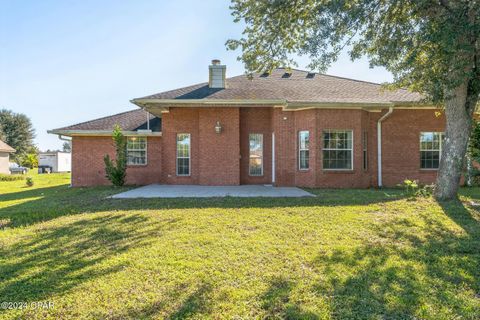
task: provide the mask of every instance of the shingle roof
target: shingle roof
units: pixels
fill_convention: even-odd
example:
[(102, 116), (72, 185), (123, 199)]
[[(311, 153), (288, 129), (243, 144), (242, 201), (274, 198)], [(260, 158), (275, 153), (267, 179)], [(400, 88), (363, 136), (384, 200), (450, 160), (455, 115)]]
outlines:
[(0, 152), (6, 152), (10, 153), (15, 152), (15, 149), (10, 146), (1, 140), (0, 141)]
[(137, 99), (208, 99), (216, 100), (243, 99), (247, 100), (260, 99), (285, 100), (289, 102), (343, 103), (400, 103), (419, 102), (422, 98), (420, 94), (401, 89), (393, 91), (386, 90), (379, 84), (298, 70), (292, 69), (289, 77), (285, 68), (278, 68), (268, 75), (256, 73), (250, 76), (244, 75), (227, 78), (227, 89), (217, 89), (209, 88), (207, 83), (202, 83), (178, 89), (155, 94)]
[[(124, 131), (134, 131), (140, 129), (147, 129), (146, 112), (141, 109), (136, 109), (129, 111), (120, 113), (110, 116), (100, 118), (52, 130), (53, 131), (82, 130), (112, 130), (117, 123)], [(155, 132), (161, 131), (161, 119), (150, 114), (150, 129)]]

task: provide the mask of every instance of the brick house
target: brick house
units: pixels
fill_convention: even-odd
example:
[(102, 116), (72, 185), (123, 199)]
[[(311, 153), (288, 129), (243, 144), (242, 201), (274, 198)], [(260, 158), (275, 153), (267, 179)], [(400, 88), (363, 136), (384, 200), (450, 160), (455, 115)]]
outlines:
[(434, 182), (440, 160), (445, 119), (441, 111), (432, 106), (421, 104), (421, 95), (404, 90), (386, 91), (378, 84), (297, 70), (279, 68), (270, 73), (247, 75), (226, 78), (226, 67), (215, 59), (209, 67), (209, 82), (131, 100), (138, 109), (49, 131), (54, 134), (72, 137), (72, 186), (89, 186), (110, 184), (105, 177), (103, 158), (105, 154), (115, 155), (111, 134), (114, 125), (119, 124), (128, 138), (127, 151), (128, 158), (127, 183), (141, 185), (154, 183), (169, 184), (229, 185), (252, 184), (271, 184), (279, 186), (291, 186), (337, 188), (363, 188), (381, 186), (394, 186), (407, 178), (427, 183)]

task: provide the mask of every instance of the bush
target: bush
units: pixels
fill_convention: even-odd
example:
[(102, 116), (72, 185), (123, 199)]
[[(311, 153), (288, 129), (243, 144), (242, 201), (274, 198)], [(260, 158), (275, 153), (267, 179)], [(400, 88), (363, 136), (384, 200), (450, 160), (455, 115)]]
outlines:
[(26, 154), (21, 158), (20, 165), (27, 167), (31, 169), (38, 167), (38, 155), (35, 153), (29, 153), (27, 154)]
[(34, 181), (32, 177), (27, 177), (26, 180), (26, 184), (28, 187), (32, 187), (34, 185)]
[(418, 197), (416, 196), (426, 197), (430, 197), (433, 193), (435, 188), (435, 184), (429, 185), (425, 185), (421, 186), (419, 185), (417, 180), (415, 180), (406, 179), (403, 183), (398, 186), (401, 187), (405, 189), (406, 194), (412, 197)]
[(121, 128), (116, 124), (113, 131), (113, 138), (115, 146), (116, 152), (116, 157), (115, 161), (110, 159), (109, 155), (104, 155), (105, 170), (107, 179), (111, 181), (113, 185), (118, 186), (123, 186), (125, 182), (126, 174), (126, 140), (121, 131)]
[(22, 175), (14, 175), (0, 174), (0, 181), (14, 181), (23, 180), (26, 178)]

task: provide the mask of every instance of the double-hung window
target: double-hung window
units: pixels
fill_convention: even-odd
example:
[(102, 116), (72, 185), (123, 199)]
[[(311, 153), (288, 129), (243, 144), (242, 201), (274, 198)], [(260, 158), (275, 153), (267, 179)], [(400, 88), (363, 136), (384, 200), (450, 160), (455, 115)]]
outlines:
[(249, 176), (263, 176), (263, 134), (249, 134)]
[(353, 134), (352, 130), (325, 130), (323, 133), (323, 170), (353, 170)]
[(147, 137), (127, 137), (127, 146), (126, 150), (127, 156), (127, 165), (147, 165)]
[(440, 132), (421, 132), (420, 135), (420, 169), (438, 169), (439, 167), (443, 145), (444, 133)]
[(309, 131), (299, 131), (298, 135), (299, 137), (299, 170), (308, 170), (309, 168)]
[(190, 146), (191, 138), (190, 134), (186, 133), (179, 133), (176, 137), (176, 172), (177, 176), (190, 176)]

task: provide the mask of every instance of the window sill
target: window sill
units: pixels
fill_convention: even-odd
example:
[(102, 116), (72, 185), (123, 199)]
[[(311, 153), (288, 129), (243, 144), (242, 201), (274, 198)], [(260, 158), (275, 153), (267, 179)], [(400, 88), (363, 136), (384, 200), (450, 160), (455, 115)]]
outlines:
[(149, 164), (139, 164), (137, 165), (132, 164), (125, 166), (128, 168), (132, 167), (134, 168), (141, 167), (145, 167)]
[(325, 174), (330, 174), (328, 173), (337, 174), (353, 174), (357, 172), (354, 170), (344, 169), (346, 170), (338, 169), (324, 169), (321, 171)]
[(430, 169), (424, 168), (419, 169), (420, 172), (425, 172), (425, 173), (438, 171), (440, 169), (438, 168), (434, 168)]

